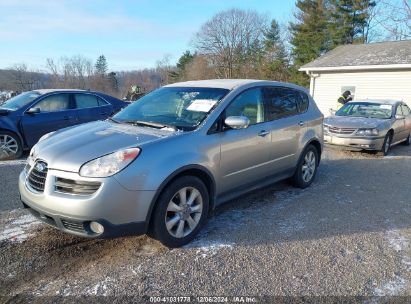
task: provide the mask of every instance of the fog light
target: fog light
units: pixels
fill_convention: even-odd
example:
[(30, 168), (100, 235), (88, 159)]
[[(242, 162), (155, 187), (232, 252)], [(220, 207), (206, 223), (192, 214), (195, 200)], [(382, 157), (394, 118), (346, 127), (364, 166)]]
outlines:
[(103, 233), (104, 232), (104, 228), (100, 223), (96, 222), (91, 222), (90, 224), (90, 228), (94, 233), (99, 234)]

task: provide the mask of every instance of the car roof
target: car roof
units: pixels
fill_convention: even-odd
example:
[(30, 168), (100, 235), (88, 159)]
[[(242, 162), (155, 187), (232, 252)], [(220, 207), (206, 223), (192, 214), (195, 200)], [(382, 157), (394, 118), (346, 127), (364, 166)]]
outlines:
[(395, 105), (402, 102), (403, 101), (398, 100), (382, 99), (368, 99), (364, 100), (354, 100), (350, 102), (358, 102), (369, 103), (384, 104)]
[(196, 87), (215, 88), (219, 88), (232, 90), (233, 89), (240, 86), (253, 83), (263, 83), (267, 84), (267, 82), (276, 83), (278, 84), (280, 82), (270, 81), (250, 79), (212, 79), (208, 80), (189, 81), (170, 84), (164, 87)]
[(89, 92), (96, 93), (98, 92), (87, 91), (89, 90), (75, 89), (36, 89), (38, 90), (33, 90), (33, 92), (36, 92), (42, 95), (45, 94), (56, 92)]

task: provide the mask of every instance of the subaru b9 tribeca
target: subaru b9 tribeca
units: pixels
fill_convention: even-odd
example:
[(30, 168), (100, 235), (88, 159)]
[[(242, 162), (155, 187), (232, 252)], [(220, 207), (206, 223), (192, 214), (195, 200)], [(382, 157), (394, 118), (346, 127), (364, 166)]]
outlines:
[(89, 123), (47, 134), (31, 150), (27, 163), (19, 178), (19, 188), (23, 205), (42, 221), (63, 231), (85, 237), (109, 237), (142, 234), (146, 233), (170, 247), (178, 247), (191, 241), (204, 224), (211, 210), (221, 203), (234, 198), (246, 192), (289, 177), (297, 187), (305, 188), (312, 183), (319, 165), (323, 142), (323, 116), (305, 89), (295, 85), (277, 82), (250, 80), (209, 80), (178, 83), (163, 87), (143, 97), (108, 120)]

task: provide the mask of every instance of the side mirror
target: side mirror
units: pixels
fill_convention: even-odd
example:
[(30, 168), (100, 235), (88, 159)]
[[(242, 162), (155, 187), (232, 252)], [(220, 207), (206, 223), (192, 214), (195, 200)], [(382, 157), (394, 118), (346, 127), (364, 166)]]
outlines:
[(395, 117), (397, 120), (401, 120), (405, 119), (405, 116), (400, 114), (396, 114), (398, 115), (395, 115)]
[(27, 110), (26, 113), (29, 114), (34, 114), (39, 113), (41, 112), (40, 108), (31, 108)]
[(229, 116), (231, 117), (227, 117), (224, 122), (225, 122), (226, 125), (233, 129), (243, 129), (248, 127), (250, 123), (250, 121), (247, 117), (243, 116)]

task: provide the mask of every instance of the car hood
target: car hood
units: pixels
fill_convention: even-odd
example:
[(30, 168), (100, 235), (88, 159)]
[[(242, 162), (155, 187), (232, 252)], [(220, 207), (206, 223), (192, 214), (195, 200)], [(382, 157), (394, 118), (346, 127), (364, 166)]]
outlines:
[(329, 125), (336, 127), (343, 128), (377, 128), (379, 125), (387, 123), (390, 120), (384, 119), (371, 118), (359, 117), (354, 117), (336, 116), (332, 116), (324, 119), (324, 124)]
[(34, 148), (34, 158), (43, 160), (47, 162), (50, 169), (54, 169), (72, 172), (79, 172), (81, 166), (86, 162), (121, 149), (131, 147), (139, 147), (145, 144), (168, 137), (176, 135), (181, 132), (162, 130), (146, 127), (139, 127), (126, 124), (122, 124), (106, 121), (97, 121), (65, 129), (58, 131), (48, 138), (38, 143)]

